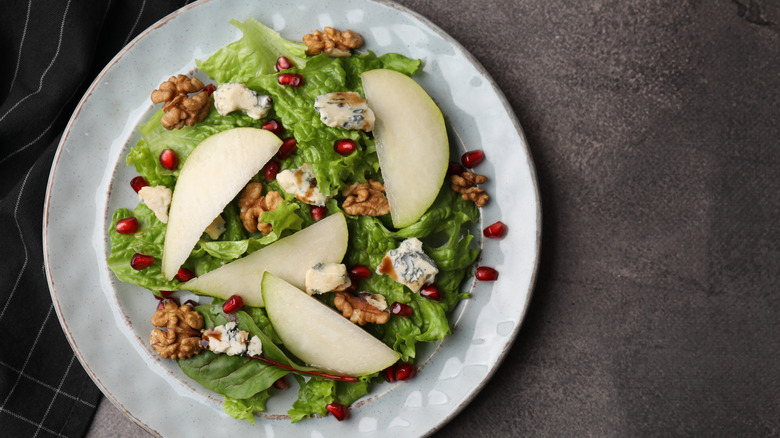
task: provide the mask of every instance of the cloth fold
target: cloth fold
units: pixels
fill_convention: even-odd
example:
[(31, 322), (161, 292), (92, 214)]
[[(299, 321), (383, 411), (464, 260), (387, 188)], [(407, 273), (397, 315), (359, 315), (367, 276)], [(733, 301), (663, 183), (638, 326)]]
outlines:
[[(93, 2), (68, 0), (64, 2), (12, 2), (4, 6), (0, 19), (0, 37), (5, 51), (0, 68), (0, 231), (0, 246), (4, 254), (0, 266), (0, 425), (0, 435), (16, 437), (58, 436), (63, 437), (80, 437), (86, 434), (101, 396), (69, 345), (58, 320), (49, 291), (44, 268), (41, 230), (44, 200), (51, 163), (61, 135), (79, 100), (99, 72), (136, 35), (169, 13), (185, 5), (184, 1), (154, 0)], [(79, 236), (73, 236), (73, 245), (79, 245)]]

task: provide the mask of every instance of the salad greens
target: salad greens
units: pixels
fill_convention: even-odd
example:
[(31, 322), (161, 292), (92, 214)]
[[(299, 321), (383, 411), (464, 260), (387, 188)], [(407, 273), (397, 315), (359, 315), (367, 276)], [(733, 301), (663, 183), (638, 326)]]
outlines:
[[(179, 170), (166, 170), (157, 160), (163, 149), (174, 149), (182, 162), (203, 139), (221, 131), (243, 126), (259, 127), (269, 118), (279, 119), (287, 132), (281, 137), (294, 136), (298, 142), (298, 152), (280, 162), (283, 170), (311, 163), (321, 192), (335, 196), (326, 203), (330, 213), (340, 211), (339, 193), (353, 183), (381, 178), (374, 140), (370, 133), (325, 126), (312, 106), (317, 95), (339, 91), (362, 91), (360, 73), (381, 67), (414, 76), (422, 62), (394, 53), (378, 56), (371, 52), (344, 58), (330, 58), (324, 55), (306, 57), (304, 45), (288, 40), (251, 18), (243, 22), (231, 21), (244, 35), (196, 65), (216, 83), (239, 82), (274, 99), (273, 111), (259, 122), (238, 111), (222, 116), (213, 109), (204, 122), (168, 131), (161, 126), (162, 111), (158, 111), (139, 129), (142, 137), (126, 158), (150, 184), (174, 188)], [(414, 308), (410, 318), (394, 317), (385, 325), (368, 324), (364, 328), (401, 354), (403, 362), (415, 360), (417, 342), (436, 342), (451, 333), (447, 317), (459, 301), (470, 295), (458, 291), (480, 251), (473, 248), (468, 226), (478, 220), (478, 208), (445, 186), (432, 206), (419, 221), (403, 229), (393, 229), (388, 217), (348, 216), (349, 246), (343, 262), (348, 266), (363, 265), (375, 270), (388, 250), (396, 248), (402, 240), (413, 236), (423, 240), (425, 252), (434, 260), (439, 270), (436, 283), (444, 294), (441, 302), (426, 299), (385, 275), (373, 275), (357, 283), (358, 289), (385, 295), (388, 303), (401, 302)], [(211, 304), (197, 306), (208, 329), (234, 319), (240, 328), (261, 339), (265, 358), (292, 367), (300, 386), (298, 398), (288, 413), (294, 423), (313, 414), (326, 415), (326, 404), (335, 401), (347, 406), (370, 391), (372, 385), (380, 380), (378, 374), (362, 377), (356, 382), (335, 381), (296, 372), (313, 371), (286, 353), (263, 308), (248, 307), (226, 316), (218, 299)], [(229, 356), (206, 351), (177, 363), (185, 373), (206, 387), (225, 396), (224, 411), (232, 416), (254, 422), (254, 412), (263, 411), (277, 379), (291, 373), (289, 369), (241, 356)], [(153, 291), (181, 289), (182, 282), (165, 280), (159, 267), (166, 227), (143, 202), (134, 210), (120, 209), (115, 212), (110, 230), (111, 253), (107, 263), (119, 279)], [(275, 210), (263, 213), (261, 221), (271, 223), (274, 231), (266, 236), (246, 232), (239, 217), (236, 199), (222, 213), (227, 231), (214, 241), (205, 232), (184, 265), (199, 276), (312, 224), (308, 206), (280, 189), (278, 183), (256, 176), (270, 190), (278, 190), (286, 200)], [(306, 80), (300, 88), (280, 86), (273, 68), (279, 55), (287, 57), (295, 65), (288, 73), (300, 73)], [(335, 139), (351, 138), (359, 145), (356, 151), (345, 158), (332, 150)], [(118, 220), (135, 216), (141, 228), (134, 234), (118, 234), (114, 228)], [(131, 269), (129, 259), (136, 253), (154, 256), (154, 265), (142, 270)], [(332, 305), (327, 294), (318, 298)]]

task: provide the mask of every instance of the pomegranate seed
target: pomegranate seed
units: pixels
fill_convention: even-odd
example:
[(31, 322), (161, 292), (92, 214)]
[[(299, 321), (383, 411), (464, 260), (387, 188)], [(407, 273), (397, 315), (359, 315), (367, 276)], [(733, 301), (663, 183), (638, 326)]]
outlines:
[(273, 383), (273, 387), (279, 390), (285, 390), (289, 388), (289, 385), (284, 376), (278, 379)]
[(186, 268), (180, 268), (177, 273), (175, 277), (175, 279), (181, 282), (186, 282), (196, 277), (195, 273), (190, 270)]
[(132, 257), (130, 263), (131, 267), (136, 270), (141, 270), (150, 267), (154, 263), (154, 259), (152, 256), (144, 255), (136, 253)]
[(176, 152), (172, 149), (164, 149), (160, 155), (159, 160), (163, 167), (169, 170), (174, 170), (177, 168), (179, 160)]
[(395, 380), (400, 381), (407, 380), (411, 378), (416, 374), (416, 370), (411, 364), (407, 363), (401, 363), (396, 365), (395, 374)]
[(347, 407), (338, 403), (334, 402), (326, 405), (327, 410), (333, 414), (338, 421), (342, 421), (347, 418), (349, 413)]
[(356, 142), (351, 139), (339, 139), (334, 142), (334, 149), (338, 154), (343, 156), (347, 156), (355, 152), (356, 148)]
[(392, 383), (396, 381), (396, 365), (391, 365), (390, 367), (386, 368), (383, 372), (386, 381), (390, 383)]
[(223, 309), (224, 313), (231, 313), (235, 312), (240, 309), (243, 305), (243, 299), (238, 295), (232, 295), (223, 305)]
[(344, 291), (345, 293), (354, 294), (356, 290), (356, 285), (355, 283), (351, 283)]
[(390, 308), (391, 314), (402, 317), (408, 317), (412, 315), (413, 311), (412, 307), (403, 303), (398, 302), (394, 302)]
[(436, 301), (440, 301), (442, 298), (442, 294), (440, 289), (434, 284), (430, 284), (423, 287), (420, 291), (420, 295), (426, 298)]
[(475, 274), (476, 279), (482, 281), (495, 281), (498, 277), (498, 271), (490, 267), (485, 266), (481, 266), (476, 269)]
[(369, 278), (371, 274), (371, 270), (365, 266), (357, 265), (350, 269), (349, 274), (350, 279), (354, 281), (357, 280)]
[(293, 67), (293, 63), (287, 58), (283, 56), (282, 56), (278, 58), (274, 67), (275, 71), (278, 72), (289, 69)]
[(139, 224), (136, 218), (131, 216), (117, 221), (115, 228), (118, 234), (133, 234), (139, 229)]
[(297, 140), (293, 137), (288, 137), (283, 140), (282, 144), (277, 153), (276, 157), (283, 160), (291, 156), (297, 149)]
[(163, 290), (158, 291), (160, 292), (161, 297), (157, 297), (155, 298), (162, 299), (167, 298), (175, 291)]
[(300, 74), (282, 73), (277, 76), (277, 82), (281, 85), (295, 87), (300, 87), (304, 82), (303, 78)]
[(278, 136), (284, 132), (284, 128), (282, 124), (278, 120), (274, 119), (269, 119), (268, 121), (264, 122), (261, 126), (262, 129), (270, 131)]
[(484, 236), (488, 238), (492, 238), (496, 239), (501, 238), (505, 235), (506, 231), (506, 226), (502, 221), (498, 221), (490, 225), (483, 230)]
[(201, 91), (203, 91), (207, 92), (207, 93), (210, 97), (215, 90), (216, 92), (217, 87), (213, 84), (210, 83), (210, 84), (205, 85)]
[(140, 191), (140, 189), (144, 187), (149, 185), (148, 181), (142, 176), (137, 176), (133, 178), (132, 178), (130, 182), (130, 184), (133, 189), (136, 193)]
[(185, 300), (184, 305), (188, 305), (193, 308), (199, 305), (199, 303), (191, 299), (190, 299), (186, 301)]
[(327, 207), (323, 206), (310, 206), (310, 215), (312, 219), (316, 222), (324, 218), (328, 211)]
[(168, 298), (160, 300), (159, 301), (157, 306), (157, 310), (159, 310), (164, 309), (167, 303), (171, 302), (177, 305), (177, 308), (180, 304), (177, 298), (171, 297), (172, 298)]
[(267, 181), (271, 181), (275, 179), (277, 174), (280, 170), (280, 163), (274, 160), (270, 160), (264, 167), (263, 170), (265, 177)]
[(475, 167), (481, 163), (485, 158), (484, 154), (482, 150), (473, 150), (475, 151), (470, 151), (463, 154), (461, 158), (461, 162), (463, 166), (470, 169)]
[(450, 162), (448, 166), (447, 175), (460, 174), (464, 172), (465, 168), (460, 164), (456, 162)]

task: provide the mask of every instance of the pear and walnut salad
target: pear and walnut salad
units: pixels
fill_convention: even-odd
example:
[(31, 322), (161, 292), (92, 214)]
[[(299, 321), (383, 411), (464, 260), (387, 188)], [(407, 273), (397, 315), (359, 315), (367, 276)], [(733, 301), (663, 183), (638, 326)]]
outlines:
[[(141, 200), (133, 210), (119, 208), (112, 217), (110, 267), (118, 279), (152, 291), (160, 303), (151, 318), (150, 345), (164, 358), (174, 359), (186, 375), (225, 397), (224, 410), (233, 417), (253, 421), (275, 391), (286, 390), (292, 377), (299, 382), (299, 394), (288, 413), (293, 423), (313, 415), (346, 418), (350, 404), (370, 392), (373, 385), (412, 378), (418, 342), (439, 342), (451, 332), (447, 316), (468, 293), (460, 291), (479, 254), (470, 231), (488, 197), (479, 186), (487, 178), (464, 169), (475, 167), (485, 156), (478, 150), (466, 153), (459, 164), (451, 162), (444, 119), (436, 104), (411, 77), (421, 68), (421, 61), (393, 53), (352, 52), (364, 43), (358, 33), (327, 28), (304, 36), (304, 44), (288, 40), (253, 19), (232, 22), (244, 36), (197, 63), (200, 76), (173, 75), (150, 94), (153, 103), (163, 105), (140, 129), (141, 138), (125, 159), (140, 174), (129, 182)], [(497, 271), (481, 266), (473, 274), (480, 280), (496, 280)], [(505, 228), (499, 221), (484, 231), (487, 237), (502, 237)], [(203, 298), (180, 304), (178, 291), (190, 291)]]

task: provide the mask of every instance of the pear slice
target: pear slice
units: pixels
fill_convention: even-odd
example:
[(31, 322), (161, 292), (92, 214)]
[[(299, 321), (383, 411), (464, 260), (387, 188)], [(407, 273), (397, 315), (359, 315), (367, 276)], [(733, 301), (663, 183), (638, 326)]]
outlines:
[(222, 212), (224, 208), (279, 149), (282, 140), (268, 130), (247, 127), (227, 130), (213, 135), (202, 141), (190, 154), (182, 166), (172, 197), (162, 257), (162, 273), (167, 280), (173, 279), (204, 231), (214, 219)]
[(375, 137), (378, 157), (394, 226), (399, 228), (411, 225), (419, 219), (435, 200), (441, 188), (449, 162), (449, 145), (443, 115), (432, 99), (413, 79), (399, 72), (383, 69), (365, 71), (361, 76), (367, 102), (377, 118), (373, 132)]
[(225, 299), (235, 294), (240, 295), (246, 305), (260, 307), (264, 305), (261, 286), (264, 271), (268, 271), (300, 288), (304, 287), (306, 271), (318, 263), (339, 263), (346, 253), (348, 241), (348, 232), (345, 216), (341, 213), (336, 213), (304, 229), (277, 241), (245, 257), (229, 263), (185, 283), (182, 287), (195, 293)]
[(309, 365), (338, 374), (353, 376), (362, 376), (380, 371), (395, 363), (400, 358), (399, 354), (338, 313), (294, 286), (266, 271), (262, 281), (262, 291), (268, 316), (276, 332), (287, 349)]

